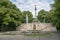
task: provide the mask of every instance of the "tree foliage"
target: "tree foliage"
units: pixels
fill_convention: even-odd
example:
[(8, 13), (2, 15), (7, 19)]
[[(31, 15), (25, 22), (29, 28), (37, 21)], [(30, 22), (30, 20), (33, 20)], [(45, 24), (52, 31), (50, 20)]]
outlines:
[(33, 16), (31, 12), (29, 11), (23, 11), (23, 21), (22, 19), (23, 23), (26, 23), (26, 13), (28, 16), (28, 21), (29, 23), (33, 21)]
[(54, 5), (53, 3), (54, 11), (55, 13), (53, 17), (54, 23), (59, 31), (60, 29), (60, 0), (54, 0)]
[(38, 13), (38, 16), (37, 16), (40, 22), (47, 22), (45, 23), (50, 22), (51, 22), (51, 18), (52, 14), (49, 12), (44, 10), (40, 10)]
[(0, 0), (0, 31), (6, 31), (10, 30), (8, 31), (16, 30), (16, 27), (20, 25), (21, 24), (26, 22), (26, 14), (28, 14), (29, 20), (27, 21), (32, 22), (33, 18), (31, 17), (33, 17), (31, 13), (32, 12), (26, 11), (23, 12), (23, 13), (17, 8), (15, 4), (13, 4), (8, 0)]
[(19, 9), (13, 4), (8, 0), (0, 0), (0, 29), (1, 31), (14, 30), (17, 28), (15, 27), (19, 25), (23, 22), (21, 22), (22, 14), (20, 10), (19, 12)]
[[(44, 10), (39, 11), (39, 13), (38, 13), (38, 19), (43, 22), (43, 19), (45, 22), (47, 21), (53, 23), (56, 26), (57, 30), (60, 30), (60, 0), (54, 0), (54, 4), (53, 3), (51, 7), (53, 8), (48, 12)], [(44, 20), (45, 19), (45, 20)]]

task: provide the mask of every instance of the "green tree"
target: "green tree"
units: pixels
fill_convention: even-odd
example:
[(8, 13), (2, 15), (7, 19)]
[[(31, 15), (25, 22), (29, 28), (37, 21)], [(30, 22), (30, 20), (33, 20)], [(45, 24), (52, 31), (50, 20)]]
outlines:
[(51, 21), (50, 14), (49, 12), (44, 10), (40, 10), (38, 13), (38, 16), (37, 17), (40, 22), (50, 22)]
[(54, 2), (53, 7), (55, 11), (54, 10), (55, 13), (53, 17), (54, 22), (55, 26), (56, 24), (57, 30), (60, 30), (60, 0), (54, 0)]
[(23, 11), (23, 17), (22, 22), (25, 23), (26, 23), (26, 13), (28, 16), (28, 21), (29, 23), (33, 21), (33, 16), (31, 12), (29, 11)]
[(54, 21), (54, 17), (53, 19), (55, 13), (54, 10), (50, 10), (48, 16), (51, 23), (55, 22)]
[(0, 31), (1, 31), (14, 30), (16, 30), (16, 27), (20, 25), (22, 22), (21, 23), (22, 18), (22, 14), (20, 10), (19, 12), (19, 9), (13, 4), (8, 0), (0, 0)]

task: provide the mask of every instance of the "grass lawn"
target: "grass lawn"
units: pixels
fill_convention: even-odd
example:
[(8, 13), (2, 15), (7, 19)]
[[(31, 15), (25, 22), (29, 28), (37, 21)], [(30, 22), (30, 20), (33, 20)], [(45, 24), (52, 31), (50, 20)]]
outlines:
[(24, 34), (24, 36), (47, 36), (52, 35), (50, 33), (42, 34), (37, 34), (33, 33), (35, 34)]

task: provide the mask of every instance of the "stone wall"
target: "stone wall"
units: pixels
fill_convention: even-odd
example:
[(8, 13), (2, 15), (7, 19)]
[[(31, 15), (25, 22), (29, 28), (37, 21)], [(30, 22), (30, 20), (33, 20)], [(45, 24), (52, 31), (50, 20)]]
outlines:
[(34, 30), (33, 28), (35, 24), (36, 27), (36, 30), (45, 31), (56, 31), (56, 27), (53, 27), (51, 23), (29, 23), (27, 24), (23, 24), (17, 28), (18, 32), (19, 30), (23, 31)]

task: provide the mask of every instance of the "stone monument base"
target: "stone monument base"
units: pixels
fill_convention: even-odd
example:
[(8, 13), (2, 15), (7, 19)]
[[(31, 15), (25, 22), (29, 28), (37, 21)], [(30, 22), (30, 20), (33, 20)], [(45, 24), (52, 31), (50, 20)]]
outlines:
[(57, 27), (55, 27), (50, 23), (29, 23), (27, 24), (22, 24), (21, 26), (17, 27), (17, 31), (30, 31), (34, 33), (36, 32), (37, 34), (39, 30), (39, 32), (42, 31), (48, 31), (46, 32), (53, 31), (57, 31), (56, 28)]

